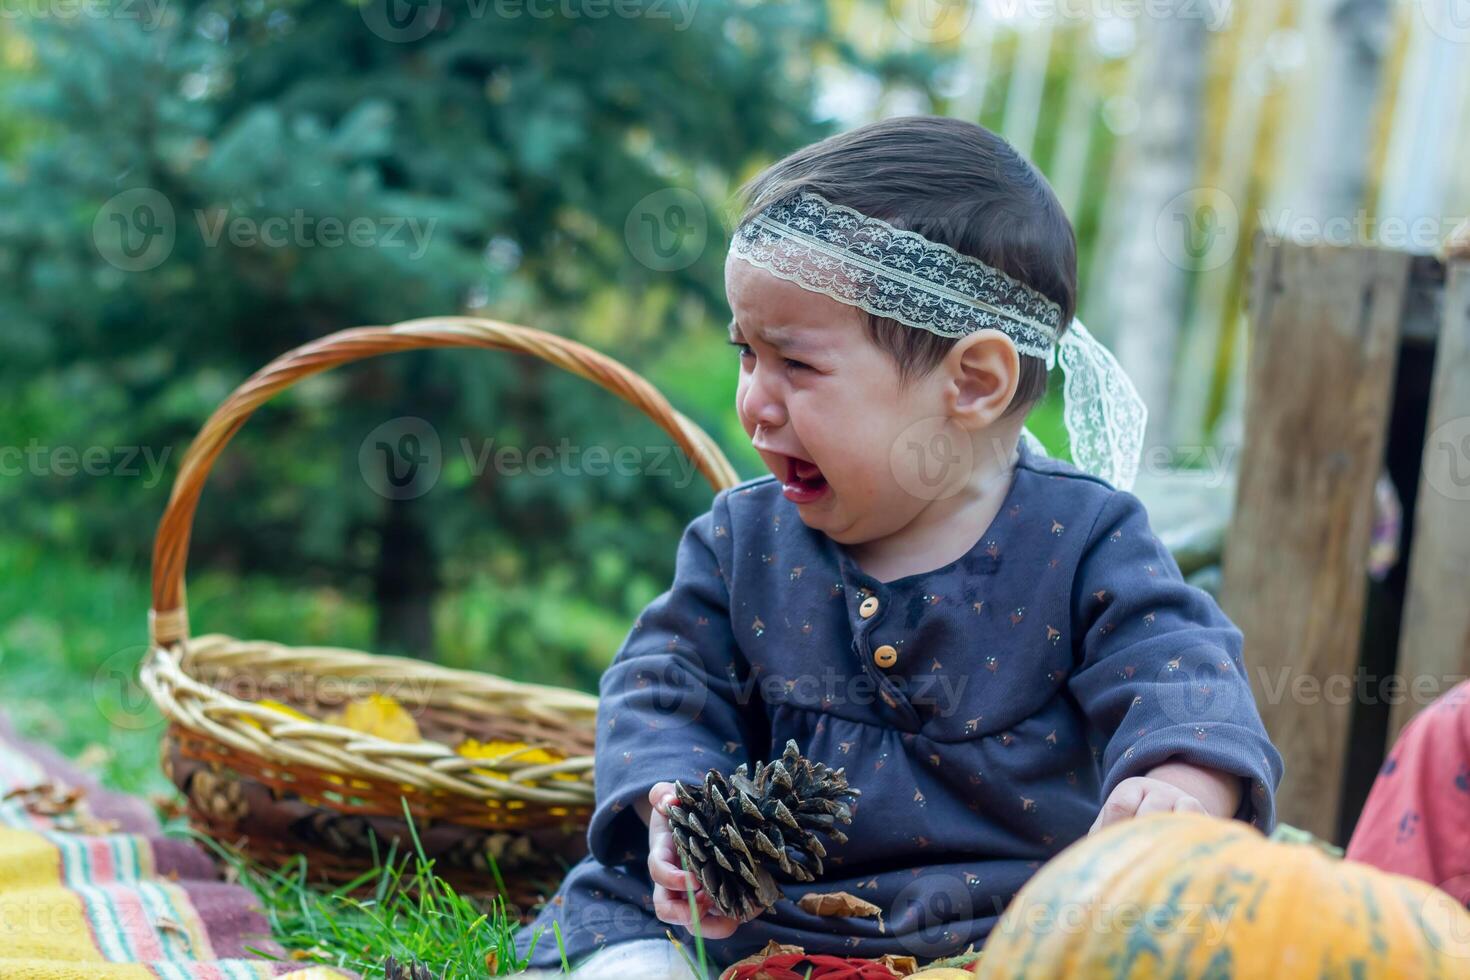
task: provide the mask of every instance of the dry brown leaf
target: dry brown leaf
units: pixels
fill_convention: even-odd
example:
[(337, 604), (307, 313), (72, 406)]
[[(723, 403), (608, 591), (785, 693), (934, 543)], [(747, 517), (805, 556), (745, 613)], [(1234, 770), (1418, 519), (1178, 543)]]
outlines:
[(809, 893), (801, 897), (798, 903), (799, 907), (812, 914), (823, 916), (850, 917), (854, 916), (871, 917), (881, 913), (880, 907), (844, 891), (828, 893)]
[(916, 958), (910, 955), (885, 954), (877, 958), (877, 962), (889, 968), (901, 977), (905, 977), (918, 971), (918, 966)]
[(829, 893), (809, 893), (801, 898), (797, 904), (804, 910), (814, 915), (850, 917), (855, 916), (869, 917), (877, 916), (880, 932), (886, 932), (881, 908), (844, 891)]
[(73, 788), (48, 782), (14, 789), (8, 792), (1, 799), (5, 800), (18, 799), (26, 810), (32, 814), (46, 816), (58, 816), (71, 813), (85, 796), (85, 790), (81, 788)]
[(179, 794), (169, 795), (159, 793), (150, 794), (150, 800), (161, 819), (170, 820), (185, 816), (187, 812), (186, 802)]
[(180, 937), (188, 944), (192, 938), (187, 930), (180, 922), (168, 915), (159, 915), (155, 923), (160, 932), (172, 934)]

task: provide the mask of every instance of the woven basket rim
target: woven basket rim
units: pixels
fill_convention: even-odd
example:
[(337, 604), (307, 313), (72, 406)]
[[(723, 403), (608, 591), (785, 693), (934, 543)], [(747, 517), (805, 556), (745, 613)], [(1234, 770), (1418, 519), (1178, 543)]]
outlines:
[[(592, 755), (568, 754), (553, 743), (532, 744), (500, 758), (470, 759), (441, 742), (426, 740), (407, 744), (319, 720), (306, 721), (212, 687), (190, 674), (181, 644), (171, 648), (151, 647), (140, 669), (140, 682), (166, 719), (204, 738), (211, 738), (276, 764), (312, 767), (336, 775), (394, 781), (424, 791), (440, 790), (480, 800), (520, 799), (550, 804), (577, 805), (591, 800)], [(502, 678), (427, 664), (425, 673), (442, 678), (447, 672), (473, 681), (490, 676), (510, 690), (522, 684)], [(561, 762), (529, 764), (516, 762), (512, 756), (539, 748), (555, 750), (565, 756)], [(555, 689), (584, 700), (595, 718), (596, 697), (581, 692)], [(209, 634), (195, 639), (250, 644), (221, 634)], [(507, 771), (505, 780), (477, 773), (474, 769)], [(376, 656), (357, 651), (344, 651), (367, 662)], [(550, 779), (557, 774), (578, 776), (576, 781)], [(272, 641), (256, 641), (268, 646), (283, 647)]]
[[(467, 671), (422, 661), (329, 646), (294, 647), (267, 640), (240, 640), (218, 632), (190, 638), (184, 572), (194, 512), (215, 459), (258, 406), (301, 379), (352, 361), (405, 350), (450, 347), (488, 348), (532, 355), (596, 383), (643, 411), (685, 451), (717, 491), (737, 485), (738, 477), (716, 443), (699, 426), (675, 410), (651, 383), (614, 359), (580, 343), (538, 329), (481, 318), (449, 316), (338, 331), (286, 352), (249, 377), (212, 413), (184, 455), (155, 537), (148, 651), (140, 668), (140, 682), (165, 718), (196, 735), (281, 766), (309, 767), (320, 772), (475, 799), (577, 805), (593, 802), (591, 754), (571, 754), (551, 743), (526, 747), (555, 749), (566, 758), (552, 763), (518, 763), (512, 758), (469, 760), (441, 742), (401, 743), (317, 720), (303, 721), (218, 689), (195, 678), (189, 668), (250, 654), (265, 668), (291, 666), (313, 677), (372, 677), (443, 685), (462, 701), (455, 710), (468, 710), (479, 699), (513, 699), (522, 719), (536, 720), (553, 729), (587, 725), (594, 736), (598, 696), (565, 688), (515, 681), (489, 672)], [(493, 768), (507, 777), (499, 779), (474, 770)]]

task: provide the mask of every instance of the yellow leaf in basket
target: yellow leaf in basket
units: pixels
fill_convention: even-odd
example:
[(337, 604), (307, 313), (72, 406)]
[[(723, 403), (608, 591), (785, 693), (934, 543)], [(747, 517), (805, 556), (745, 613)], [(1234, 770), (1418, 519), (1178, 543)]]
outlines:
[(350, 702), (343, 711), (330, 715), (324, 719), (325, 723), (345, 727), (394, 742), (409, 743), (421, 741), (421, 735), (414, 719), (393, 697), (375, 693), (366, 699)]
[[(256, 707), (264, 708), (271, 711), (300, 720), (309, 721), (315, 721), (311, 717), (288, 705), (277, 701), (266, 699), (255, 703)], [(253, 718), (241, 717), (241, 721), (263, 731), (265, 726)]]
[(473, 759), (495, 759), (515, 753), (512, 761), (529, 764), (562, 761), (566, 756), (542, 748), (528, 749), (527, 743), (521, 742), (492, 741), (482, 742), (472, 738), (468, 738), (456, 748), (456, 752), (462, 756)]
[(273, 700), (267, 699), (255, 703), (259, 706), (303, 721), (314, 721), (312, 717), (289, 705)]
[[(498, 759), (509, 755), (509, 761), (521, 764), (540, 764), (562, 762), (567, 756), (558, 750), (541, 748), (530, 748), (523, 742), (492, 741), (482, 742), (469, 737), (456, 748), (457, 754), (470, 759)], [(507, 773), (497, 770), (476, 767), (472, 772), (496, 779), (508, 779)], [(575, 781), (578, 777), (574, 774), (556, 773), (551, 778)]]

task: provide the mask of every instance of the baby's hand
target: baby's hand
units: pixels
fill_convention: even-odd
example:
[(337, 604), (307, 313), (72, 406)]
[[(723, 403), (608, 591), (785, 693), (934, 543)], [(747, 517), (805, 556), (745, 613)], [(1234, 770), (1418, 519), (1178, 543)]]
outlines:
[(677, 799), (673, 784), (661, 781), (651, 788), (648, 798), (653, 810), (649, 815), (649, 848), (648, 869), (654, 885), (653, 898), (656, 915), (661, 921), (688, 927), (692, 921), (688, 895), (693, 892), (699, 915), (699, 928), (701, 936), (708, 939), (723, 939), (734, 933), (742, 921), (710, 912), (713, 902), (692, 871), (681, 870), (666, 808)]
[(1103, 828), (1135, 816), (1164, 812), (1208, 812), (1199, 799), (1169, 782), (1145, 776), (1125, 778), (1118, 784), (1105, 802), (1089, 833), (1094, 833)]

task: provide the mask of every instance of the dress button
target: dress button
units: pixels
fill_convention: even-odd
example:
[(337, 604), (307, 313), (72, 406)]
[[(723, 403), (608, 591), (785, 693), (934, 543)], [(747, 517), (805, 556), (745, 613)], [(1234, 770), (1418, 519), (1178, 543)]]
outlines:
[(878, 611), (880, 603), (876, 596), (869, 596), (860, 603), (859, 611), (862, 618), (866, 619), (871, 617)]
[(882, 668), (889, 668), (896, 664), (898, 657), (896, 648), (891, 645), (885, 644), (880, 646), (873, 651), (873, 658), (875, 663)]

